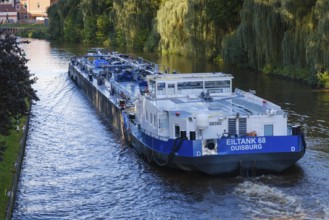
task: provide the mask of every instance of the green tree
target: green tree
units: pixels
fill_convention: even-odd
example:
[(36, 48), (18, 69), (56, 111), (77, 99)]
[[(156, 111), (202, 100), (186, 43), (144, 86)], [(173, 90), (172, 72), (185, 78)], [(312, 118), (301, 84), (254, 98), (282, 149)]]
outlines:
[(240, 9), (242, 8), (243, 0), (228, 0), (230, 1), (224, 0), (206, 0), (206, 11), (208, 18), (212, 21), (220, 28), (224, 30), (234, 29), (239, 23), (240, 22), (239, 13)]
[(113, 4), (113, 0), (81, 0), (82, 9), (85, 16), (89, 16), (100, 15), (106, 13), (110, 13), (112, 10)]
[(50, 39), (55, 39), (59, 40), (63, 39), (63, 32), (64, 34), (63, 26), (64, 26), (63, 22), (63, 18), (62, 13), (59, 6), (59, 2), (58, 4), (54, 4), (53, 6), (49, 7), (47, 11), (49, 18), (49, 26), (48, 30)]
[(97, 30), (96, 37), (97, 35), (97, 40), (101, 41), (105, 41), (108, 36), (112, 25), (111, 25), (110, 21), (106, 15), (104, 14), (99, 16), (98, 17), (96, 22), (97, 26)]
[(29, 71), (26, 65), (27, 61), (28, 61), (23, 51), (20, 46), (23, 43), (29, 43), (27, 42), (18, 42), (16, 38), (12, 35), (0, 34), (0, 135), (8, 135), (18, 119), (27, 114), (28, 106), (27, 100), (38, 100), (36, 92), (31, 86), (36, 82), (36, 78)]
[(97, 26), (97, 22), (96, 18), (90, 17), (86, 17), (88, 18), (84, 19), (84, 25), (83, 36), (84, 42), (94, 42), (95, 38), (96, 38)]
[(64, 39), (68, 41), (73, 41), (77, 42), (81, 41), (82, 35), (81, 37), (83, 26), (83, 17), (80, 6), (80, 0), (73, 0), (69, 1), (64, 1), (62, 6), (63, 10), (64, 34)]
[(69, 1), (65, 0), (61, 0), (57, 3), (48, 8), (47, 12), (49, 17), (49, 28), (48, 28), (50, 39), (55, 40), (61, 40), (65, 39), (67, 41), (81, 41), (82, 36), (83, 22), (82, 8), (80, 7), (81, 3), (81, 0), (71, 0)]

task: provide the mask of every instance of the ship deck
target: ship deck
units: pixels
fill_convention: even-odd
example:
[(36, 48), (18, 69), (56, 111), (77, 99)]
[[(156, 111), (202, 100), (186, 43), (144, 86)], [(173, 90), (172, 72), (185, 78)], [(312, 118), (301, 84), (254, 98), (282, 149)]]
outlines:
[[(285, 114), (283, 110), (278, 106), (266, 100), (260, 98), (250, 93), (246, 92), (236, 89), (231, 95), (227, 96), (213, 96), (211, 101), (206, 101), (198, 95), (189, 95), (178, 97), (153, 98), (149, 95), (147, 95), (149, 99), (153, 101), (155, 105), (160, 109), (171, 112), (172, 111), (179, 112), (184, 118), (183, 114), (187, 116), (193, 113), (202, 112), (206, 112), (214, 116), (230, 116), (238, 114), (241, 116), (262, 115), (270, 114), (275, 112), (276, 115), (281, 115)], [(137, 83), (131, 82), (110, 82), (121, 88), (121, 91), (124, 91), (125, 95), (131, 97), (137, 97), (139, 93), (139, 87)]]
[[(259, 97), (254, 95), (251, 93), (236, 89), (234, 92), (228, 95), (213, 96), (211, 101), (207, 101), (200, 97), (200, 94), (196, 94), (182, 95), (174, 97), (153, 98), (151, 95), (145, 94), (159, 109), (171, 112), (179, 112), (187, 117), (192, 114), (198, 112), (203, 112), (215, 116), (221, 116), (225, 117), (239, 114), (241, 116), (263, 115), (270, 114), (281, 115), (285, 114), (281, 107)], [(132, 104), (140, 92), (139, 85), (135, 81), (123, 82), (119, 82), (115, 81), (113, 75), (110, 81), (105, 80), (103, 85), (98, 85), (95, 79), (91, 82), (98, 90), (114, 102), (118, 102), (118, 94), (111, 96), (110, 92), (110, 88), (114, 86), (118, 88), (125, 96), (130, 98)], [(77, 70), (82, 73), (82, 76), (88, 79), (88, 73), (79, 69)], [(103, 69), (96, 69), (92, 70), (97, 74)]]

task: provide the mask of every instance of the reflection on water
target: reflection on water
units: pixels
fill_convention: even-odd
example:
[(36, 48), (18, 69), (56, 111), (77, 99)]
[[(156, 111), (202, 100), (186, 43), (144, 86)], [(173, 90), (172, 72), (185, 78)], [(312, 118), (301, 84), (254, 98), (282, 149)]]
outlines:
[(32, 40), (31, 44), (23, 46), (29, 59), (29, 68), (39, 79), (35, 87), (41, 100), (33, 105), (31, 122), (26, 151), (14, 212), (14, 219), (195, 219), (329, 219), (329, 169), (328, 165), (329, 155), (320, 151), (328, 148), (328, 103), (329, 97), (328, 93), (317, 91), (302, 85), (256, 73), (225, 68), (205, 61), (173, 56), (163, 56), (152, 53), (130, 52), (135, 55), (144, 57), (170, 67), (180, 72), (226, 71), (235, 76), (234, 86), (245, 90), (256, 89), (258, 95), (282, 106), (288, 111), (291, 123), (302, 123), (307, 134), (308, 151), (303, 159), (284, 173), (277, 175), (269, 175), (250, 178), (233, 177), (227, 178), (211, 177), (197, 173), (190, 173), (157, 167), (146, 163), (124, 144), (122, 138), (111, 129), (97, 113), (85, 96), (71, 81), (67, 75), (67, 65), (71, 56), (83, 54), (90, 47), (73, 44), (53, 44), (40, 40)]

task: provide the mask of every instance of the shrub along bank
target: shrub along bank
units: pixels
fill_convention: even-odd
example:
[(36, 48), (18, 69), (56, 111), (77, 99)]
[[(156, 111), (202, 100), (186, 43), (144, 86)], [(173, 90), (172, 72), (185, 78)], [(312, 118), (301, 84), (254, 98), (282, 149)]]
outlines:
[(49, 39), (48, 28), (46, 27), (42, 28), (34, 29), (25, 29), (21, 30), (18, 34), (19, 36), (28, 38), (45, 39)]

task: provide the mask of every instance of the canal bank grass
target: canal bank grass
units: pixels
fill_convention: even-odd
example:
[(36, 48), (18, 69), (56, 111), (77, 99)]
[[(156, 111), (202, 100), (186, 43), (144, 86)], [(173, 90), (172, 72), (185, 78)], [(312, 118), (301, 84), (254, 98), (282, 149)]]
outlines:
[(26, 116), (20, 120), (21, 122), (20, 131), (13, 130), (9, 136), (0, 136), (0, 142), (5, 142), (6, 149), (1, 153), (2, 161), (0, 161), (0, 219), (6, 219), (6, 212), (10, 199), (10, 194), (13, 187), (13, 183), (15, 174), (17, 172), (15, 163), (16, 164), (21, 148), (21, 141), (25, 131), (21, 128), (26, 124)]

